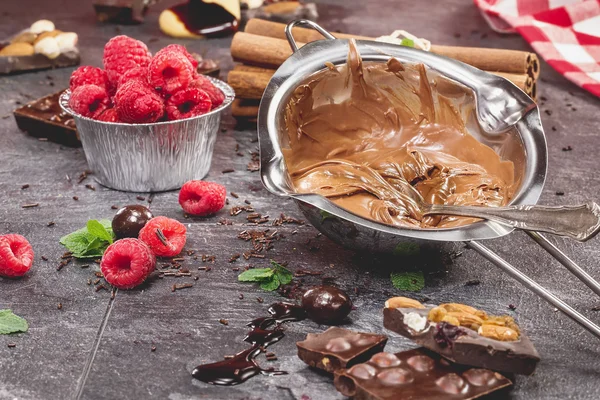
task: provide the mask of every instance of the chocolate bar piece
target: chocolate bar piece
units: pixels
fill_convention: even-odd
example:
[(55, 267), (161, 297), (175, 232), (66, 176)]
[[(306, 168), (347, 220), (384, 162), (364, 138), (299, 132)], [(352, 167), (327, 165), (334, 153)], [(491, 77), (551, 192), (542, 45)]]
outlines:
[(108, 22), (127, 25), (142, 23), (145, 15), (148, 9), (149, 0), (96, 0), (93, 5), (96, 13), (96, 17), (99, 22)]
[(42, 54), (36, 54), (25, 56), (0, 56), (0, 75), (6, 75), (31, 71), (66, 67), (79, 65), (80, 61), (80, 56), (78, 51), (68, 51), (60, 54), (57, 58), (51, 59)]
[(344, 395), (357, 399), (368, 400), (416, 399), (422, 400), (433, 399), (437, 400), (446, 399), (473, 399), (503, 388), (512, 385), (510, 380), (498, 373), (487, 369), (471, 368), (452, 364), (444, 359), (421, 348), (395, 354), (382, 352), (374, 355), (367, 363), (354, 365), (351, 369), (335, 371), (334, 382), (336, 389)]
[(349, 367), (355, 364), (368, 360), (372, 355), (382, 351), (387, 342), (387, 336), (368, 333), (358, 332), (336, 327), (332, 327), (320, 334), (308, 334), (306, 340), (297, 343), (298, 353), (299, 358), (311, 367), (317, 368), (331, 373), (337, 370)]
[[(427, 319), (432, 306), (425, 306), (425, 308), (391, 308), (388, 300), (384, 309), (384, 327), (410, 339), (416, 343), (439, 354), (448, 359), (457, 363), (512, 373), (528, 375), (533, 373), (540, 359), (538, 353), (527, 336), (521, 332), (515, 340), (496, 336), (479, 334), (484, 332), (480, 329), (476, 330), (443, 321), (439, 322), (433, 322)], [(505, 329), (496, 330), (496, 326), (491, 323), (489, 325), (485, 323), (481, 326), (502, 333)], [(459, 312), (454, 314), (463, 319), (474, 318), (467, 313), (463, 315)], [(458, 305), (458, 306), (470, 308), (469, 306)]]
[(15, 110), (14, 115), (18, 126), (21, 130), (26, 131), (32, 136), (40, 138), (46, 138), (51, 141), (73, 147), (77, 147), (81, 146), (76, 129), (75, 122), (72, 116), (62, 110), (59, 105), (58, 100), (63, 91), (62, 91), (33, 101)]

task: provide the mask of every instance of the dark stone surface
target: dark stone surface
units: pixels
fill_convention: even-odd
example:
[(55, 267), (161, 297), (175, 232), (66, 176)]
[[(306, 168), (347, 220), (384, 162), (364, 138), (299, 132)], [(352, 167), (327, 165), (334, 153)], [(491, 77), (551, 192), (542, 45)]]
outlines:
[[(155, 195), (151, 207), (153, 213), (179, 219), (189, 226), (188, 249), (218, 257), (209, 272), (196, 270), (202, 263), (186, 257), (185, 263), (198, 278), (154, 278), (137, 290), (117, 293), (113, 301), (110, 292), (87, 285), (98, 265), (82, 269), (79, 262), (55, 271), (64, 249), (58, 244), (59, 237), (84, 225), (89, 218), (111, 218), (111, 205), (141, 203), (134, 193), (117, 192), (99, 187), (93, 192), (75, 181), (86, 166), (83, 151), (40, 141), (19, 132), (10, 113), (17, 105), (67, 86), (71, 68), (0, 78), (0, 233), (17, 232), (29, 238), (37, 255), (33, 270), (22, 280), (0, 279), (0, 308), (11, 308), (30, 322), (29, 333), (0, 337), (0, 399), (99, 399), (103, 398), (220, 399), (340, 399), (329, 378), (308, 369), (295, 355), (295, 342), (324, 327), (308, 321), (288, 325), (285, 338), (271, 348), (280, 358), (272, 364), (291, 373), (287, 376), (254, 378), (239, 387), (221, 388), (194, 382), (189, 374), (197, 363), (218, 360), (224, 355), (244, 349), (245, 322), (265, 314), (268, 304), (281, 299), (276, 293), (264, 293), (252, 284), (238, 284), (233, 267), (249, 265), (242, 258), (232, 265), (228, 261), (231, 255), (250, 249), (250, 244), (236, 238), (240, 230), (249, 229), (244, 214), (230, 218), (226, 210), (208, 219), (184, 219), (175, 192)], [(514, 390), (497, 396), (519, 399), (557, 398), (596, 399), (600, 397), (598, 385), (600, 342), (470, 250), (454, 245), (462, 255), (454, 259), (449, 253), (413, 259), (356, 254), (320, 237), (311, 226), (288, 225), (276, 228), (285, 236), (266, 257), (290, 263), (289, 268), (321, 271), (350, 293), (357, 309), (351, 313), (349, 328), (382, 333), (381, 307), (388, 296), (406, 294), (391, 287), (389, 273), (417, 263), (426, 271), (426, 287), (418, 296), (431, 298), (433, 302), (462, 301), (495, 313), (513, 313), (537, 346), (542, 360), (534, 376), (517, 378)], [(542, 204), (576, 203), (600, 198), (600, 177), (589, 173), (597, 170), (597, 154), (600, 149), (597, 133), (598, 100), (566, 81), (544, 64), (539, 90), (543, 110), (552, 110), (552, 116), (541, 113), (549, 142), (550, 167)], [(431, 2), (382, 0), (378, 2), (332, 0), (320, 2), (321, 22), (330, 29), (375, 36), (402, 28), (437, 43), (527, 49), (527, 44), (517, 36), (500, 36), (490, 31), (470, 0)], [(103, 44), (115, 34), (124, 33), (146, 41), (153, 52), (174, 41), (221, 62), (226, 70), (231, 66), (228, 38), (205, 41), (176, 41), (160, 34), (156, 21), (163, 3), (152, 8), (144, 25), (119, 28), (95, 23), (91, 3), (80, 1), (21, 1), (0, 1), (0, 36), (6, 37), (42, 17), (52, 19), (59, 29), (79, 32), (82, 63), (101, 66)], [(301, 218), (294, 203), (270, 195), (263, 189), (257, 174), (245, 171), (250, 156), (238, 157), (233, 153), (237, 142), (244, 153), (256, 147), (254, 127), (235, 127), (235, 121), (227, 115), (216, 146), (212, 169), (207, 179), (218, 181), (241, 196), (230, 205), (243, 205), (244, 198), (250, 200), (257, 211), (276, 219), (280, 212)], [(599, 323), (600, 313), (591, 311), (600, 301), (590, 290), (563, 269), (522, 233), (516, 233), (488, 244), (523, 271)], [(600, 278), (598, 239), (582, 244), (555, 238), (551, 239), (596, 277)], [(387, 349), (392, 352), (413, 347), (408, 341), (393, 334)], [(195, 287), (171, 293), (174, 283), (193, 282)], [(223, 216), (235, 221), (233, 226), (216, 225)], [(305, 277), (306, 284), (319, 284), (321, 277)], [(21, 204), (39, 202), (39, 208), (21, 209)], [(467, 280), (480, 279), (480, 285), (465, 286)], [(251, 259), (252, 265), (265, 266), (265, 260)], [(235, 173), (221, 174), (226, 168), (235, 168)], [(514, 312), (507, 310), (508, 303), (518, 306)], [(229, 319), (229, 326), (218, 323), (221, 318)], [(55, 86), (49, 87), (47, 76), (52, 76)], [(574, 147), (572, 152), (560, 151), (567, 145)], [(48, 221), (56, 221), (55, 227), (46, 227)]]

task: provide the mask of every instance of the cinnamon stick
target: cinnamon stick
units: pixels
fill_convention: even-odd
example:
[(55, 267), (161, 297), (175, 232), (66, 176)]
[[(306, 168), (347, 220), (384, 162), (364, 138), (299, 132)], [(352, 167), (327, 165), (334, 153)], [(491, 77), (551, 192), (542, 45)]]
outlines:
[(272, 73), (260, 71), (254, 72), (235, 70), (231, 70), (228, 75), (228, 83), (234, 90), (237, 97), (248, 99), (260, 99), (272, 75)]
[[(276, 70), (245, 65), (236, 65), (229, 74), (228, 79), (228, 83), (234, 90), (239, 98), (248, 99), (260, 99), (269, 81)], [(500, 72), (495, 72), (487, 71), (496, 75), (501, 76), (509, 80), (533, 98), (535, 98), (534, 89), (536, 85), (534, 80), (526, 74), (516, 74)]]
[[(539, 77), (540, 69), (539, 59), (535, 53), (514, 50), (485, 48), (478, 48), (454, 46), (432, 45), (430, 52), (455, 59), (486, 71), (505, 72), (519, 74), (527, 73), (535, 80)], [(284, 30), (285, 24), (263, 20), (254, 18), (248, 21), (244, 32), (262, 36), (282, 39), (286, 39)], [(324, 38), (316, 31), (311, 29), (296, 27), (292, 32), (297, 42), (306, 43)], [(331, 32), (335, 37), (343, 39), (352, 38), (366, 40), (375, 40), (371, 37)]]
[(260, 102), (257, 100), (252, 100), (242, 99), (236, 98), (232, 103), (231, 112), (234, 117), (249, 118), (256, 118), (258, 114), (259, 104)]

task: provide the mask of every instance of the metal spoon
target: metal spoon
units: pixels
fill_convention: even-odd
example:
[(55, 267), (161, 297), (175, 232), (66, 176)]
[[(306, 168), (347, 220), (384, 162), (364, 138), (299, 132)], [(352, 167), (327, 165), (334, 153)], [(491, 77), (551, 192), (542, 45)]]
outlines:
[(556, 206), (522, 205), (499, 207), (467, 206), (439, 205), (426, 203), (419, 192), (405, 180), (394, 180), (394, 187), (402, 193), (414, 200), (417, 209), (424, 215), (447, 215), (482, 218), (519, 229), (529, 231), (544, 232), (567, 237), (583, 242), (593, 238), (600, 230), (600, 206), (594, 202), (572, 206)]
[(424, 215), (449, 215), (482, 218), (522, 230), (544, 232), (567, 237), (583, 242), (590, 239), (600, 231), (600, 207), (594, 202), (573, 206), (554, 206), (524, 205), (500, 207), (433, 205), (420, 201), (420, 208)]

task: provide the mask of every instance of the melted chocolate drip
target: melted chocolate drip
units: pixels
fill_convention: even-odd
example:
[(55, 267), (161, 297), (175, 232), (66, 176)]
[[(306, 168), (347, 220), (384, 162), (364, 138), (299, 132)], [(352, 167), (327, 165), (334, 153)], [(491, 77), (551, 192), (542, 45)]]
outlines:
[(170, 8), (170, 9), (186, 27), (192, 33), (209, 37), (213, 37), (224, 36), (237, 31), (239, 22), (237, 18), (220, 5), (213, 3), (207, 3), (201, 0), (189, 0), (188, 2), (176, 5)]
[(268, 310), (270, 316), (254, 319), (247, 325), (253, 329), (245, 336), (244, 341), (253, 344), (251, 348), (236, 354), (232, 358), (217, 362), (197, 366), (192, 373), (193, 377), (203, 382), (216, 385), (230, 386), (239, 384), (258, 374), (273, 376), (288, 374), (284, 371), (278, 371), (273, 368), (263, 369), (256, 363), (256, 357), (269, 346), (279, 341), (285, 336), (281, 324), (285, 322), (299, 321), (305, 319), (306, 315), (302, 307), (287, 303), (274, 303)]

